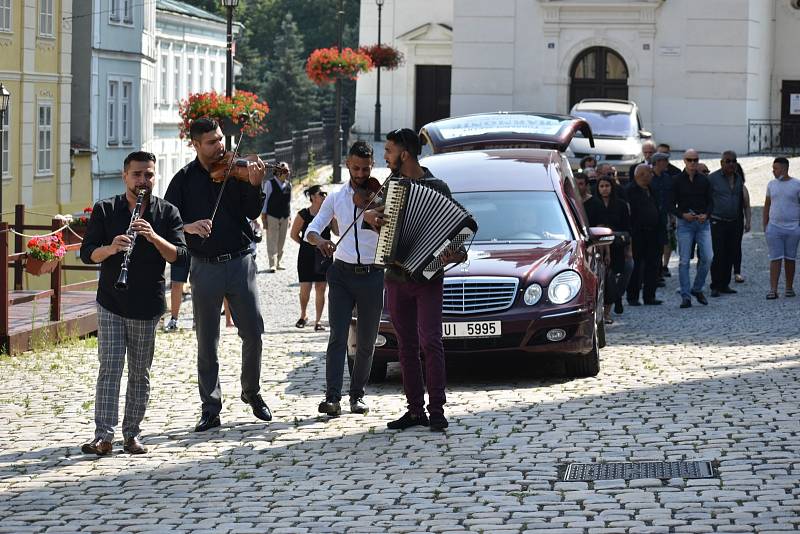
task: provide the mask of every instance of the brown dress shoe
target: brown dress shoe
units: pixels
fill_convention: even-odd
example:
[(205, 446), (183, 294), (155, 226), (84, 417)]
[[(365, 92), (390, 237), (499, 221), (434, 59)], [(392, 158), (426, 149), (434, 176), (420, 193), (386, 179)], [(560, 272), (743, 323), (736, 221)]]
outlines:
[(147, 448), (142, 444), (138, 437), (133, 437), (124, 440), (123, 450), (130, 454), (144, 454), (147, 452)]
[(106, 441), (99, 438), (96, 438), (90, 442), (86, 443), (82, 445), (81, 450), (84, 454), (95, 454), (99, 456), (103, 456), (107, 455), (112, 452), (112, 444), (110, 441)]

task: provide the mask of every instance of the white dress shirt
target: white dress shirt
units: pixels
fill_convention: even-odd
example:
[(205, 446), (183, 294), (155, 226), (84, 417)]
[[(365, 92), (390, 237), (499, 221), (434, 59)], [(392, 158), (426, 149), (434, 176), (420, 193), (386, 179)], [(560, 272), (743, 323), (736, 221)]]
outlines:
[[(353, 201), (353, 191), (349, 182), (336, 191), (326, 197), (319, 211), (310, 224), (306, 232), (306, 237), (311, 231), (320, 234), (328, 226), (333, 218), (337, 220), (339, 231), (344, 232), (353, 221), (355, 214), (361, 214), (361, 210), (356, 207)], [(378, 232), (362, 228), (363, 213), (344, 238), (339, 238), (333, 258), (352, 264), (370, 265), (374, 263), (378, 238)]]

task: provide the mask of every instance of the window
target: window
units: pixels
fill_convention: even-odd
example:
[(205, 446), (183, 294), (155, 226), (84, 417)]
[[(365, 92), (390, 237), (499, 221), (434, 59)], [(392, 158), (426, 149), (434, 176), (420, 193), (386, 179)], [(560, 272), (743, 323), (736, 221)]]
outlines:
[(180, 83), (181, 79), (180, 60), (179, 56), (176, 55), (172, 57), (174, 62), (173, 67), (174, 76), (173, 85), (174, 96), (173, 101), (173, 105), (177, 105), (180, 100), (181, 96)]
[(131, 104), (132, 82), (123, 82), (119, 110), (120, 108), (121, 139), (124, 144), (131, 144), (132, 137), (131, 132), (132, 127), (131, 120)]
[(161, 53), (161, 64), (160, 87), (160, 100), (162, 104), (166, 104), (168, 101), (168, 55), (165, 53)]
[(186, 58), (187, 65), (186, 76), (186, 93), (191, 95), (193, 88), (193, 83), (192, 85), (193, 80), (192, 75), (193, 77), (194, 58)]
[(39, 0), (39, 36), (54, 36), (53, 25), (53, 6), (54, 0)]
[(0, 31), (8, 32), (12, 32), (12, 23), (11, 0), (0, 0)]
[(37, 174), (48, 174), (52, 173), (52, 163), (51, 159), (52, 145), (52, 104), (49, 103), (45, 104), (40, 104), (38, 108), (38, 124), (37, 167)]
[(216, 70), (216, 62), (212, 60), (209, 65), (210, 79), (210, 91), (217, 91)]
[(10, 132), (9, 128), (11, 108), (9, 107), (3, 117), (2, 123), (0, 126), (2, 132), (1, 136), (2, 148), (2, 172), (4, 177), (7, 177), (10, 167)]
[(110, 4), (109, 15), (110, 22), (117, 23), (132, 24), (132, 0), (109, 0)]
[(219, 82), (219, 86), (216, 88), (218, 92), (223, 92), (225, 87), (225, 75), (223, 71), (224, 62), (221, 61), (217, 63), (217, 71)]
[(108, 96), (107, 100), (108, 104), (107, 115), (107, 140), (109, 145), (116, 144), (118, 143), (117, 129), (117, 101), (119, 90), (119, 82), (115, 80), (110, 80), (108, 86)]

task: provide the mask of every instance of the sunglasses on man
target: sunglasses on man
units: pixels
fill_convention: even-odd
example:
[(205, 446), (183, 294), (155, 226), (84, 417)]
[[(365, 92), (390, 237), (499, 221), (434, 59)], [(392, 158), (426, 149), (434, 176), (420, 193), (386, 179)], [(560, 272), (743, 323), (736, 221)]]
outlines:
[(695, 163), (699, 162), (699, 158), (684, 158), (684, 161), (688, 163)]

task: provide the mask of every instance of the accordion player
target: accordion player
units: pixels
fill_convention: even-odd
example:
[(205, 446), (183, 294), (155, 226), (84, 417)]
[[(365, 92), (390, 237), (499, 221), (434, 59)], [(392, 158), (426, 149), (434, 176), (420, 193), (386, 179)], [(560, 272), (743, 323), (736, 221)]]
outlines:
[(410, 179), (390, 178), (386, 189), (384, 214), (386, 221), (380, 230), (376, 251), (375, 265), (400, 267), (413, 281), (426, 281), (432, 279), (444, 266), (440, 258), (446, 250), (455, 251), (472, 239), (477, 230), (477, 223), (468, 211), (455, 201), (423, 183)]

